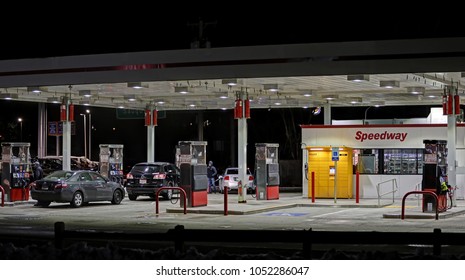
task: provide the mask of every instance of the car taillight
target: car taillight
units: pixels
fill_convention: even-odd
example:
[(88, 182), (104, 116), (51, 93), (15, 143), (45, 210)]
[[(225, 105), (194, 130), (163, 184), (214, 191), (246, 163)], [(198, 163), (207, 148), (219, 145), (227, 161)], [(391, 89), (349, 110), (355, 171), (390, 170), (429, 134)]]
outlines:
[(228, 181), (230, 179), (229, 176), (226, 176), (225, 175), (224, 180)]
[(126, 179), (133, 179), (133, 175), (130, 173), (128, 173), (126, 177)]
[(55, 189), (60, 189), (67, 188), (68, 187), (66, 183), (61, 183), (63, 184), (57, 184), (55, 187)]
[(253, 181), (254, 179), (254, 177), (253, 176), (249, 176), (249, 181)]
[(158, 174), (154, 174), (153, 179), (165, 179), (166, 178), (166, 174), (162, 173), (164, 174), (160, 174), (156, 173)]

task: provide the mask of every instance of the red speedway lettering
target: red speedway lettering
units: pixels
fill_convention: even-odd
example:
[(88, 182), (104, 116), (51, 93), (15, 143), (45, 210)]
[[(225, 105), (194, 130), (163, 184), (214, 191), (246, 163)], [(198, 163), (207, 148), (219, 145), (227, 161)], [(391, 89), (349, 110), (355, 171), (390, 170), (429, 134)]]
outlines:
[(361, 142), (363, 142), (366, 140), (398, 140), (402, 143), (406, 138), (408, 133), (407, 132), (403, 133), (393, 133), (385, 131), (386, 132), (378, 133), (365, 133), (361, 131), (357, 131), (355, 137), (355, 139)]

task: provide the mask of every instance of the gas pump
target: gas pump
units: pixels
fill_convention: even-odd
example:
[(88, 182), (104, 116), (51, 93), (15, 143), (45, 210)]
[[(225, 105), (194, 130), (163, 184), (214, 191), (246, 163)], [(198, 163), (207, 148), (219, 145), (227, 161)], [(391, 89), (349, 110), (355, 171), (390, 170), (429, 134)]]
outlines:
[(256, 191), (257, 195), (256, 196), (257, 200), (265, 200), (279, 199), (279, 188), (280, 180), (279, 173), (278, 152), (279, 144), (261, 143), (256, 143), (255, 165)]
[[(176, 165), (181, 169), (181, 183), (180, 187), (183, 188), (187, 196), (187, 207), (207, 206), (207, 196), (208, 182), (207, 173), (206, 150), (207, 141), (179, 141), (176, 150)], [(181, 199), (181, 207), (185, 207), (183, 202)]]
[[(441, 180), (447, 180), (447, 140), (424, 140), (423, 142), (425, 145), (425, 155), (423, 169), (422, 190), (427, 191), (432, 191), (439, 195), (441, 191)], [(436, 207), (436, 203), (434, 199), (429, 195), (423, 195), (423, 212), (432, 212)]]
[(114, 144), (99, 144), (100, 150), (99, 167), (100, 173), (103, 177), (107, 178), (111, 181), (116, 182), (123, 184), (124, 173), (123, 172), (123, 151), (124, 145)]
[(29, 200), (29, 191), (27, 187), (30, 181), (31, 165), (31, 159), (29, 151), (30, 147), (30, 143), (2, 143), (2, 179), (1, 186), (5, 189), (7, 201), (11, 202), (16, 201)]

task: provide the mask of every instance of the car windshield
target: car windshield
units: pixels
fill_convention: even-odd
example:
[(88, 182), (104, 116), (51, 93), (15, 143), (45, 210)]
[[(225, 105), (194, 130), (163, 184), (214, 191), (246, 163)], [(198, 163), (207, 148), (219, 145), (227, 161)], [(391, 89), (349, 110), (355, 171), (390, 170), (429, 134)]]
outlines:
[(161, 166), (159, 165), (138, 165), (134, 166), (131, 172), (142, 173), (156, 173), (160, 172)]
[(44, 178), (44, 179), (49, 180), (54, 180), (67, 179), (71, 177), (74, 173), (75, 172), (67, 171), (59, 170), (61, 171), (56, 171), (50, 174), (45, 177)]

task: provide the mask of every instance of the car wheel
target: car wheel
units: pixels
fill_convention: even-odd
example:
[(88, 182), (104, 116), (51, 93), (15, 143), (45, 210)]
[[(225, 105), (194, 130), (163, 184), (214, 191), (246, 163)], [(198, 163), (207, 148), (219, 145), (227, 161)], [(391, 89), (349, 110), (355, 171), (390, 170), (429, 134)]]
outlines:
[(51, 201), (40, 201), (40, 199), (37, 203), (37, 206), (44, 207), (48, 207), (51, 203)]
[(115, 190), (114, 194), (113, 192), (113, 197), (111, 201), (112, 204), (120, 204), (122, 200), (122, 192), (119, 190)]
[(133, 201), (137, 199), (137, 195), (129, 194), (128, 195), (129, 200)]
[(76, 191), (78, 192), (75, 192), (72, 199), (70, 203), (72, 207), (73, 207), (77, 208), (82, 206), (84, 202), (83, 195), (80, 191)]
[[(170, 200), (172, 198), (173, 190), (171, 189), (166, 190), (163, 194), (162, 192), (162, 195), (165, 200)], [(172, 184), (169, 184), (168, 187), (172, 187)]]

